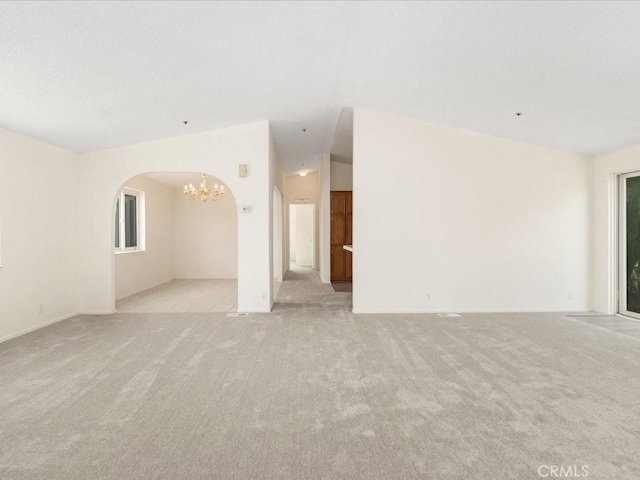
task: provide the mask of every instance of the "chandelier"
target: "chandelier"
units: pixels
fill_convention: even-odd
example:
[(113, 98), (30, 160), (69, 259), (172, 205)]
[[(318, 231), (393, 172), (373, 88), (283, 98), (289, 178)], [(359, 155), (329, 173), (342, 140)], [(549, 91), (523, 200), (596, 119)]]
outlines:
[(206, 176), (207, 175), (203, 174), (199, 189), (196, 189), (193, 184), (185, 185), (183, 191), (186, 197), (190, 199), (200, 199), (204, 201), (210, 199), (214, 201), (218, 200), (222, 198), (224, 194), (224, 186), (218, 186), (218, 184), (214, 185), (213, 189), (209, 189), (206, 185)]

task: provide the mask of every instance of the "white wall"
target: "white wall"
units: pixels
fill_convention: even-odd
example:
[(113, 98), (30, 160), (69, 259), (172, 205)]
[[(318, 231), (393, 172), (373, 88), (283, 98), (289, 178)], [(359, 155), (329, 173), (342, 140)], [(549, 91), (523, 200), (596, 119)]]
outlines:
[[(0, 128), (0, 284), (0, 342), (52, 322), (74, 315), (78, 310), (78, 246), (77, 242), (78, 228), (76, 207), (80, 198), (77, 188), (76, 164), (78, 159), (75, 154), (28, 137)], [(43, 313), (39, 313), (39, 305), (43, 305)]]
[(318, 210), (319, 218), (318, 229), (319, 269), (320, 276), (323, 283), (330, 283), (331, 264), (330, 251), (330, 181), (331, 169), (330, 154), (323, 154), (321, 159), (319, 173), (319, 206)]
[[(175, 278), (182, 279), (207, 279), (218, 278), (233, 279), (238, 277), (238, 221), (237, 206), (231, 191), (226, 191), (223, 198), (214, 202), (209, 201), (205, 202), (186, 199), (181, 189), (171, 189), (175, 207)], [(214, 177), (207, 177), (207, 185), (218, 184), (222, 181)]]
[(353, 191), (353, 165), (332, 161), (331, 160), (330, 179), (330, 189), (336, 191)]
[(583, 311), (589, 309), (590, 243), (590, 198), (591, 158), (515, 141), (434, 125), (411, 119), (355, 108), (354, 133), (354, 231), (354, 312), (500, 311)]
[(126, 187), (144, 192), (145, 250), (137, 252), (131, 252), (115, 254), (116, 278), (116, 299), (118, 300), (169, 281), (174, 278), (174, 189), (143, 177), (136, 177), (127, 182)]
[[(320, 202), (320, 176), (318, 172), (310, 172), (304, 178), (298, 175), (294, 175), (286, 177), (286, 192), (285, 196), (287, 205), (300, 204), (312, 204), (317, 206)], [(314, 250), (314, 265), (318, 266), (320, 257), (319, 244), (319, 229), (320, 219), (318, 213), (318, 207), (315, 210), (315, 229)], [(289, 220), (289, 207), (287, 206), (287, 223)], [(300, 201), (295, 199), (303, 199), (308, 198), (309, 202)]]
[[(245, 125), (105, 150), (81, 155), (79, 163), (78, 194), (83, 198), (90, 198), (91, 202), (81, 202), (79, 207), (80, 289), (80, 308), (83, 313), (109, 313), (114, 311), (115, 301), (114, 278), (114, 257), (112, 249), (113, 227), (112, 217), (115, 194), (130, 178), (147, 172), (184, 172), (205, 173), (216, 176), (226, 184), (235, 197), (237, 204), (250, 206), (251, 213), (238, 215), (238, 311), (269, 311), (272, 279), (270, 264), (272, 255), (270, 233), (272, 192), (270, 188), (269, 139), (269, 122), (263, 121)], [(249, 176), (239, 179), (238, 164), (249, 164)]]
[(628, 149), (599, 156), (594, 159), (593, 178), (593, 270), (592, 308), (595, 311), (610, 314), (617, 313), (617, 201), (617, 175), (640, 171), (640, 145)]

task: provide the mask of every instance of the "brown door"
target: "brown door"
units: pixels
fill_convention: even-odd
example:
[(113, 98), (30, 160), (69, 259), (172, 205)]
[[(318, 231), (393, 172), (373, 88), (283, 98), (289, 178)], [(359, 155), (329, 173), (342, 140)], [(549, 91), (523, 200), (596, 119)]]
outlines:
[(348, 191), (331, 191), (331, 281), (352, 281), (352, 254), (344, 249), (343, 246), (352, 244), (352, 192)]
[(346, 255), (348, 252), (343, 249), (342, 245), (331, 245), (331, 281), (347, 281), (346, 260)]
[[(346, 192), (346, 211), (345, 226), (346, 230), (345, 237), (346, 242), (345, 244), (349, 245), (353, 245), (352, 232), (352, 192)], [(347, 256), (349, 263), (351, 258), (351, 253), (348, 251), (349, 255)], [(348, 272), (352, 271), (349, 267)], [(350, 273), (348, 277), (351, 277)], [(348, 279), (351, 280), (351, 278)]]

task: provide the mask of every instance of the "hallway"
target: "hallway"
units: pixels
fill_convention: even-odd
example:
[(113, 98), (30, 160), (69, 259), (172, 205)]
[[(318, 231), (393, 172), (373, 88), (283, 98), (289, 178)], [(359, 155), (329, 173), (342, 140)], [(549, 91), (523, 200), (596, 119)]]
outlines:
[(322, 307), (331, 309), (351, 311), (352, 302), (352, 294), (348, 292), (346, 293), (337, 293), (330, 284), (323, 284), (320, 279), (318, 272), (306, 267), (300, 267), (292, 264), (289, 271), (285, 273), (284, 280), (280, 287), (273, 310), (276, 311), (282, 308), (287, 308), (293, 305), (298, 307), (309, 308)]

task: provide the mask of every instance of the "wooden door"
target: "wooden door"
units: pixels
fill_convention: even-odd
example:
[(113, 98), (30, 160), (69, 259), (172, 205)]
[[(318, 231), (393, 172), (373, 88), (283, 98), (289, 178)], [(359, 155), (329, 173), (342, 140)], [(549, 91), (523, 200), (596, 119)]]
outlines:
[[(352, 232), (352, 192), (346, 192), (346, 207), (345, 230), (345, 245), (353, 245)], [(351, 253), (348, 251), (349, 255), (347, 257), (350, 262), (351, 257)], [(350, 267), (348, 270), (351, 271)], [(351, 275), (348, 276), (351, 277)]]
[[(346, 245), (353, 245), (352, 230), (352, 192), (348, 191), (346, 194), (346, 228), (345, 226), (346, 234)], [(345, 257), (346, 267), (346, 271), (347, 281), (351, 282), (353, 277), (352, 276), (352, 252), (345, 251), (346, 255)]]
[(331, 230), (330, 234), (331, 240), (331, 281), (352, 281), (352, 254), (344, 249), (343, 246), (352, 244), (352, 192), (348, 191), (331, 191)]
[(331, 281), (347, 281), (346, 260), (346, 255), (348, 252), (344, 250), (342, 245), (331, 245)]

